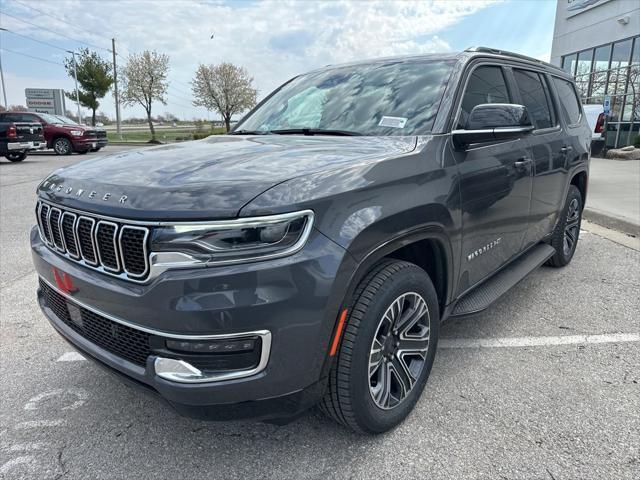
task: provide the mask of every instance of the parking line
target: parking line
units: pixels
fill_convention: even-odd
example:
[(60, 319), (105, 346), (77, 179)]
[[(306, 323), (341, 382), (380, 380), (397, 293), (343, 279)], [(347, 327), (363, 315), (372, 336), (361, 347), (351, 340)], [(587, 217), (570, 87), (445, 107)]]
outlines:
[(585, 335), (561, 336), (529, 337), (487, 338), (465, 338), (449, 339), (447, 338), (439, 340), (439, 347), (445, 349), (487, 348), (537, 347), (562, 345), (583, 344), (618, 343), (629, 342), (640, 342), (640, 334), (636, 333), (621, 333), (617, 334)]
[(64, 362), (85, 361), (86, 359), (80, 353), (73, 351), (69, 352), (66, 352), (55, 361), (59, 362)]

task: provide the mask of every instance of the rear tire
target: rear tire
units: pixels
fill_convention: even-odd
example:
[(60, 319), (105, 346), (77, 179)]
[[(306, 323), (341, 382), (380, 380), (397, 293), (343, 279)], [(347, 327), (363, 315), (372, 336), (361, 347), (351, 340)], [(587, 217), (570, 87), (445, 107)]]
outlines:
[(348, 309), (348, 314), (335, 361), (330, 373), (327, 391), (320, 405), (321, 410), (336, 421), (360, 433), (382, 433), (401, 423), (413, 409), (423, 390), (429, 375), (436, 352), (440, 320), (437, 294), (426, 271), (411, 263), (389, 259), (379, 263), (358, 285)]
[(5, 158), (10, 161), (13, 162), (20, 162), (24, 160), (27, 156), (27, 152), (10, 152), (12, 153), (5, 154)]
[(583, 209), (582, 196), (579, 189), (574, 185), (570, 185), (565, 204), (551, 238), (550, 245), (557, 251), (545, 264), (557, 268), (566, 266), (572, 259), (578, 243)]

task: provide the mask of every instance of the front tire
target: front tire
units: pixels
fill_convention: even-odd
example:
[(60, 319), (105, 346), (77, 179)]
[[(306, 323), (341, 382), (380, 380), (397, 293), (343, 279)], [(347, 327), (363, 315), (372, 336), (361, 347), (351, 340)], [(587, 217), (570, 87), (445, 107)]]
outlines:
[(436, 352), (440, 320), (437, 296), (431, 280), (425, 271), (412, 263), (390, 259), (380, 263), (361, 281), (348, 308), (348, 314), (336, 359), (331, 371), (327, 391), (320, 407), (323, 412), (340, 423), (360, 433), (382, 433), (401, 423), (413, 409), (423, 390), (429, 375)]
[(20, 162), (24, 160), (27, 156), (27, 152), (12, 152), (7, 154), (6, 153), (5, 157), (8, 160), (12, 162)]
[(64, 137), (61, 137), (54, 140), (53, 146), (54, 152), (58, 155), (70, 155), (74, 149), (70, 140)]
[(560, 215), (560, 218), (553, 232), (550, 244), (554, 248), (556, 252), (545, 264), (557, 268), (566, 266), (572, 259), (578, 243), (583, 209), (582, 196), (579, 189), (574, 185), (570, 185), (565, 205)]

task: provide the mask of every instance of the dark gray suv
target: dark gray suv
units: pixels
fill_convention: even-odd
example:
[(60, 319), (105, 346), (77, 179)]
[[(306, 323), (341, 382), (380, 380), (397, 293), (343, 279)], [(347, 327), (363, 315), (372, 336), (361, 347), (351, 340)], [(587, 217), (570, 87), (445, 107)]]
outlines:
[(441, 321), (481, 311), (542, 263), (558, 268), (570, 262), (576, 248), (587, 187), (590, 135), (571, 77), (552, 65), (507, 52), (475, 47), (459, 54), (411, 56), (326, 67), (292, 79), (267, 97), (228, 135), (110, 155), (55, 171), (38, 187), (37, 224), (31, 235), (32, 255), (40, 279), (38, 301), (54, 328), (78, 350), (109, 370), (163, 398), (183, 414), (206, 419), (253, 418), (280, 422), (294, 417), (315, 404), (338, 421), (358, 431), (376, 433), (396, 426), (411, 411), (425, 386), (434, 358)]

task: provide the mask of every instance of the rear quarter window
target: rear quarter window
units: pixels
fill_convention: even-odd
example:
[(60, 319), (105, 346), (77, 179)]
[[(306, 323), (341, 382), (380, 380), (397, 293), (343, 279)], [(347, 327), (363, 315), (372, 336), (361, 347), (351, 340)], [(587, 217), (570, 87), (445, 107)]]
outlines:
[(568, 124), (573, 125), (579, 122), (581, 114), (581, 107), (574, 87), (572, 83), (557, 77), (552, 77), (557, 91), (561, 109), (564, 117)]
[(514, 75), (520, 96), (523, 103), (526, 107), (533, 123), (536, 129), (543, 129), (555, 126), (554, 115), (550, 94), (545, 80), (543, 76), (536, 72), (527, 70), (514, 69)]

